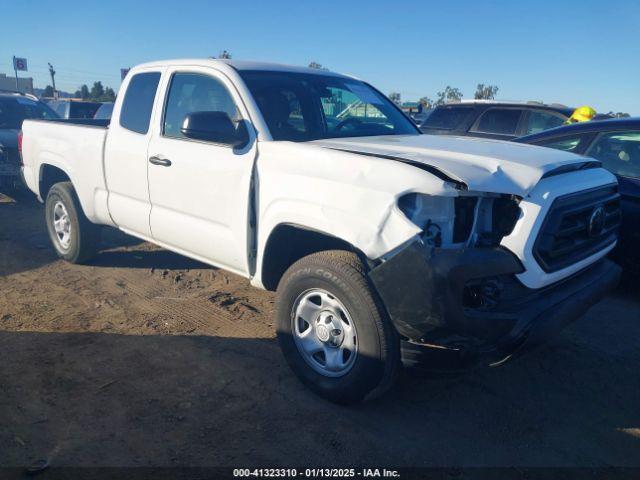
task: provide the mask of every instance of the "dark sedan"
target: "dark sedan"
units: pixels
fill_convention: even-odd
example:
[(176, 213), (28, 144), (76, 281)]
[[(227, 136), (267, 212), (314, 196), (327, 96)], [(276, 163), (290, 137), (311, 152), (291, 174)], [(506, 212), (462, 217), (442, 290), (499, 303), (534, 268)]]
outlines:
[(55, 119), (59, 116), (46, 105), (31, 95), (13, 92), (0, 91), (0, 188), (14, 188), (21, 185), (20, 174), (20, 160), (18, 148), (18, 134), (24, 119)]
[(619, 246), (615, 253), (616, 258), (628, 268), (640, 273), (640, 118), (624, 118), (608, 120), (585, 122), (557, 128), (519, 138), (514, 141), (554, 148), (592, 157), (601, 161), (603, 166), (617, 175), (622, 201), (623, 218)]

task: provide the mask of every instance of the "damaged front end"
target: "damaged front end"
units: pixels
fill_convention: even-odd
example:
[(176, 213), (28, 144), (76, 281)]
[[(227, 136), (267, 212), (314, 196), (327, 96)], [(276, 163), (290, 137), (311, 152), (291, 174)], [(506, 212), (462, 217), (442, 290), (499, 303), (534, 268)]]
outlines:
[(616, 285), (619, 275), (619, 268), (607, 260), (602, 260), (568, 279), (541, 289), (528, 289), (515, 277), (525, 269), (515, 254), (500, 245), (502, 238), (511, 234), (519, 217), (518, 198), (501, 195), (469, 195), (443, 199), (415, 194), (400, 199), (398, 206), (411, 221), (423, 228), (422, 234), (381, 259), (369, 272), (369, 276), (385, 305), (390, 318), (403, 340), (403, 360), (409, 364), (419, 361), (419, 353), (427, 347), (436, 347), (463, 352), (477, 363), (494, 364), (540, 343), (582, 314)]

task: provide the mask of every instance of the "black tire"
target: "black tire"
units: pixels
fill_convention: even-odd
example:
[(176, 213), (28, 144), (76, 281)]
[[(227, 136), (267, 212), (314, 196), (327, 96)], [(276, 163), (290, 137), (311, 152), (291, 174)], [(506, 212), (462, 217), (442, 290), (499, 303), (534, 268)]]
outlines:
[[(53, 185), (47, 195), (45, 205), (45, 220), (50, 239), (58, 256), (71, 263), (82, 263), (93, 257), (97, 252), (100, 239), (100, 228), (88, 220), (83, 211), (71, 182), (61, 182)], [(57, 203), (62, 203), (68, 214), (70, 225), (70, 239), (67, 247), (62, 244), (55, 230), (54, 223), (54, 210)]]
[[(400, 367), (400, 347), (398, 335), (388, 318), (380, 300), (368, 281), (364, 265), (353, 252), (334, 250), (314, 253), (297, 261), (286, 271), (279, 284), (277, 292), (277, 337), (285, 358), (294, 372), (306, 386), (324, 398), (339, 404), (352, 404), (381, 395), (393, 385)], [(348, 310), (357, 332), (357, 356), (350, 370), (340, 377), (329, 377), (319, 373), (309, 365), (299, 350), (293, 337), (293, 327), (294, 307), (298, 298), (306, 292), (315, 289), (322, 289), (338, 299)]]

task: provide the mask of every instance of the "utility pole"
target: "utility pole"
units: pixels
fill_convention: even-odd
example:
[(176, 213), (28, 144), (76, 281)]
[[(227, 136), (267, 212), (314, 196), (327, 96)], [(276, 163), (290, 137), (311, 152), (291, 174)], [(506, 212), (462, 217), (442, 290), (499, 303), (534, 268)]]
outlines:
[(19, 91), (19, 86), (17, 70), (16, 58), (14, 54), (13, 59), (13, 64), (14, 68), (15, 78), (16, 91)]
[(56, 73), (51, 63), (48, 63), (49, 68), (49, 72), (51, 76), (52, 81), (53, 95), (56, 100), (58, 97), (55, 82), (55, 75)]

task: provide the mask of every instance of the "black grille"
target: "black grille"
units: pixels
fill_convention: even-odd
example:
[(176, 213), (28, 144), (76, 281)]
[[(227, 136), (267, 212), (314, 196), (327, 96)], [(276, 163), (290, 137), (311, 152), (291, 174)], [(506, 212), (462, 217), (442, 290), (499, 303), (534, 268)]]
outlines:
[(606, 187), (589, 190), (560, 197), (554, 201), (544, 221), (533, 250), (536, 259), (545, 272), (552, 272), (565, 268), (594, 254), (612, 244), (616, 239), (621, 217), (620, 204), (620, 198), (617, 185), (612, 185)]

